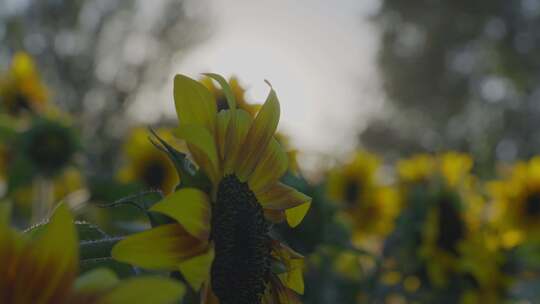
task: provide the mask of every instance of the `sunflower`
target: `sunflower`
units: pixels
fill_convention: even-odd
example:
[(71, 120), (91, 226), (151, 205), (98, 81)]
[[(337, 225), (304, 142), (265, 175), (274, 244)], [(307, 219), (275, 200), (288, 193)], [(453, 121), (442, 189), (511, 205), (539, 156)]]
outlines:
[(441, 180), (447, 187), (454, 188), (461, 186), (465, 183), (471, 183), (470, 171), (473, 165), (473, 160), (468, 154), (450, 151), (438, 155), (424, 154), (415, 155), (410, 158), (398, 161), (397, 166), (397, 171), (400, 182), (407, 185), (428, 182), (435, 178)]
[(75, 133), (70, 127), (67, 122), (55, 119), (45, 118), (36, 118), (30, 127), (19, 136), (20, 152), (39, 174), (47, 176), (54, 176), (61, 172), (70, 162), (73, 158), (78, 149), (78, 139)]
[(449, 277), (457, 273), (457, 267), (458, 263), (461, 258), (461, 247), (471, 235), (471, 229), (467, 221), (463, 204), (460, 198), (455, 192), (442, 190), (434, 195), (429, 201), (430, 206), (427, 206), (427, 216), (423, 225), (422, 234), (422, 241), (419, 250), (420, 257), (425, 261), (429, 278), (437, 286), (442, 286), (448, 283)]
[(25, 53), (21, 52), (15, 54), (12, 60), (10, 68), (0, 80), (0, 103), (2, 108), (8, 113), (12, 115), (18, 115), (25, 111), (34, 113), (42, 111), (47, 101), (47, 90), (41, 81), (31, 57)]
[[(478, 190), (476, 179), (471, 173), (473, 162), (472, 158), (465, 153), (447, 152), (439, 155), (421, 154), (398, 162), (397, 167), (399, 181), (409, 214), (413, 214), (419, 221), (417, 230), (421, 231), (418, 240), (417, 254), (425, 267), (430, 282), (437, 287), (443, 287), (458, 277), (465, 276), (468, 272), (462, 269), (462, 264), (472, 265), (471, 261), (478, 260), (483, 253), (488, 252), (485, 248), (486, 244), (478, 241), (478, 236), (482, 231), (482, 220), (486, 204), (485, 200)], [(475, 280), (482, 274), (475, 269), (472, 276)]]
[[(254, 117), (262, 105), (258, 104), (252, 104), (247, 102), (245, 98), (245, 90), (240, 84), (236, 77), (230, 77), (228, 81), (230, 87), (236, 101), (236, 107), (245, 111)], [(201, 79), (201, 83), (211, 92), (216, 103), (217, 110), (218, 112), (230, 108), (226, 97), (224, 91), (216, 86), (213, 79), (207, 76)]]
[(180, 283), (164, 278), (150, 277), (132, 278), (120, 283), (114, 273), (106, 269), (98, 269), (88, 272), (77, 279), (78, 267), (78, 245), (77, 235), (72, 216), (65, 205), (60, 205), (57, 209), (47, 225), (37, 233), (20, 233), (8, 227), (6, 214), (0, 214), (0, 258), (2, 262), (0, 269), (0, 298), (4, 304), (28, 304), (32, 303), (51, 304), (89, 304), (136, 303), (171, 303), (181, 297), (184, 292), (184, 288)]
[(380, 161), (375, 155), (362, 151), (358, 151), (350, 162), (329, 172), (327, 190), (328, 194), (331, 199), (339, 203), (343, 203), (347, 206), (352, 208), (365, 202), (373, 192), (377, 185), (376, 178), (377, 172), (380, 166)]
[[(124, 182), (131, 182), (136, 181), (140, 182), (147, 187), (153, 189), (158, 189), (167, 194), (173, 191), (176, 186), (179, 182), (179, 178), (174, 165), (165, 153), (155, 147), (148, 138), (149, 134), (147, 130), (143, 128), (134, 128), (124, 146), (124, 153), (127, 159), (127, 163), (119, 172), (119, 178)], [(173, 135), (172, 130), (164, 128), (156, 129), (156, 133), (162, 138), (169, 141), (173, 139)]]
[(394, 220), (398, 213), (399, 203), (399, 194), (391, 187), (381, 185), (377, 180), (377, 175), (380, 165), (380, 161), (375, 155), (362, 151), (357, 151), (352, 161), (340, 167), (333, 169), (329, 174), (327, 185), (327, 192), (330, 198), (342, 206), (344, 212), (341, 215), (345, 220), (351, 223), (353, 229), (355, 244), (366, 246), (366, 243), (387, 235), (392, 229)]
[(286, 221), (292, 226), (298, 225), (308, 210), (311, 202), (310, 198), (278, 181), (288, 168), (286, 154), (273, 136), (279, 120), (279, 102), (273, 89), (254, 119), (244, 110), (236, 108), (235, 99), (226, 81), (220, 76), (212, 74), (221, 84), (229, 105), (228, 109), (218, 112), (211, 93), (204, 85), (183, 75), (176, 75), (174, 82), (174, 97), (180, 124), (176, 134), (186, 141), (192, 157), (211, 182), (211, 190), (207, 193), (196, 188), (181, 188), (153, 206), (150, 210), (164, 214), (175, 220), (175, 223), (158, 226), (147, 231), (127, 237), (116, 245), (112, 252), (114, 258), (143, 268), (179, 271), (195, 290), (202, 288), (202, 303), (238, 304), (271, 303), (298, 303), (298, 299), (294, 292), (303, 293), (303, 258), (291, 249), (272, 239), (269, 234), (270, 223)]
[(419, 183), (424, 182), (428, 180), (435, 170), (436, 166), (436, 162), (435, 157), (429, 154), (417, 154), (407, 159), (403, 159), (398, 161), (396, 168), (399, 178), (402, 183)]
[(507, 247), (512, 247), (519, 244), (526, 239), (540, 241), (540, 156), (535, 156), (527, 162), (517, 162), (502, 179), (488, 183), (488, 190), (491, 196), (493, 203), (493, 222), (497, 228), (501, 233), (501, 242)]

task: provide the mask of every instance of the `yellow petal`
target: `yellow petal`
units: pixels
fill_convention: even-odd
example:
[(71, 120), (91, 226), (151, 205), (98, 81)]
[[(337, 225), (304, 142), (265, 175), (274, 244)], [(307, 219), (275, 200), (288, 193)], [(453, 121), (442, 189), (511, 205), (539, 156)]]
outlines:
[(148, 276), (146, 277), (132, 278), (121, 282), (118, 286), (107, 293), (96, 303), (101, 304), (130, 304), (134, 303), (143, 304), (165, 304), (176, 303), (185, 293), (185, 287), (179, 282), (169, 278)]
[(79, 293), (87, 294), (88, 293), (96, 293), (105, 291), (110, 289), (118, 283), (119, 281), (115, 273), (107, 268), (99, 268), (87, 272), (78, 278), (75, 282), (75, 290)]
[(211, 248), (204, 254), (202, 254), (190, 259), (183, 262), (179, 264), (179, 269), (182, 274), (187, 281), (194, 290), (199, 290), (202, 284), (209, 279), (210, 274), (210, 270), (215, 254), (213, 248)]
[(210, 228), (210, 204), (207, 194), (197, 189), (191, 188), (184, 188), (166, 196), (164, 199), (152, 206), (150, 210), (162, 213), (176, 220), (184, 227), (187, 232), (203, 241), (208, 240)]
[(300, 304), (302, 303), (297, 295), (290, 289), (284, 286), (281, 281), (277, 278), (271, 277), (270, 281), (270, 285), (267, 289), (264, 296), (263, 300), (263, 304)]
[(202, 84), (186, 76), (180, 74), (175, 76), (174, 81), (174, 95), (176, 110), (181, 124), (195, 124), (205, 126), (209, 132), (213, 133), (215, 127), (216, 111), (217, 111), (215, 102), (209, 90)]
[(255, 192), (261, 191), (277, 182), (285, 173), (288, 167), (288, 162), (287, 153), (282, 148), (280, 144), (273, 138), (272, 138), (259, 163), (250, 177), (248, 181), (250, 188)]
[(216, 144), (218, 148), (220, 158), (222, 161), (225, 157), (226, 135), (228, 126), (231, 118), (231, 114), (230, 111), (224, 110), (225, 111), (220, 111), (218, 114), (217, 122), (216, 137)]
[[(17, 270), (21, 254), (22, 249), (25, 248), (28, 239), (18, 235), (15, 231), (10, 229), (7, 225), (0, 223), (0, 261), (2, 261), (2, 267), (0, 267), (0, 299), (5, 299), (16, 290), (12, 287), (16, 285), (16, 280), (20, 275)], [(29, 292), (25, 292), (26, 295)]]
[(269, 221), (277, 224), (283, 222), (286, 218), (285, 212), (281, 210), (263, 209), (265, 218)]
[(240, 152), (243, 144), (253, 120), (251, 116), (244, 110), (238, 109), (236, 112), (236, 120), (232, 120), (232, 115), (230, 121), (235, 121), (235, 123), (229, 123), (227, 126), (225, 142), (224, 169), (225, 174), (229, 174), (233, 172), (236, 163), (238, 158), (243, 156)]
[(267, 147), (275, 132), (279, 121), (280, 111), (280, 105), (274, 90), (272, 89), (266, 101), (259, 112), (257, 116), (251, 125), (245, 140), (240, 147), (240, 154), (242, 157), (237, 159), (237, 163), (236, 173), (239, 179), (243, 182), (245, 182), (254, 170)]
[(156, 227), (146, 231), (129, 236), (124, 239), (115, 245), (112, 251), (112, 257), (119, 261), (150, 269), (163, 270), (177, 270), (178, 265), (183, 261), (201, 253), (207, 249), (208, 244), (192, 236), (179, 224), (169, 224)]
[(307, 213), (311, 205), (311, 199), (310, 201), (296, 207), (289, 209), (285, 210), (287, 221), (290, 227), (295, 227), (299, 225), (300, 224)]
[(205, 283), (202, 290), (201, 301), (202, 304), (220, 304), (219, 301), (219, 300), (213, 292), (212, 288), (211, 287), (210, 282), (206, 282), (208, 283)]
[(311, 201), (311, 198), (300, 192), (291, 187), (279, 182), (272, 185), (268, 187), (264, 190), (260, 192), (255, 193), (258, 200), (264, 209), (270, 209), (283, 210), (295, 207), (305, 203)]
[(66, 297), (69, 293), (73, 284), (78, 271), (78, 240), (76, 231), (71, 214), (66, 204), (60, 204), (56, 209), (48, 224), (44, 228), (44, 229), (24, 250), (19, 258), (17, 269), (17, 274), (15, 286), (15, 290), (16, 297), (21, 297), (14, 302), (21, 301), (22, 302), (29, 297), (33, 299), (39, 299), (39, 301), (33, 301), (33, 303), (48, 303)]
[(277, 275), (284, 285), (291, 289), (300, 294), (304, 294), (304, 289), (303, 270), (304, 264), (303, 259), (291, 259), (288, 264), (289, 268), (287, 272)]
[(185, 140), (188, 144), (189, 149), (198, 165), (202, 168), (207, 175), (213, 182), (217, 182), (219, 174), (219, 166), (217, 150), (213, 137), (210, 132), (201, 126), (192, 124), (188, 125), (182, 125), (176, 130), (176, 135), (180, 138)]

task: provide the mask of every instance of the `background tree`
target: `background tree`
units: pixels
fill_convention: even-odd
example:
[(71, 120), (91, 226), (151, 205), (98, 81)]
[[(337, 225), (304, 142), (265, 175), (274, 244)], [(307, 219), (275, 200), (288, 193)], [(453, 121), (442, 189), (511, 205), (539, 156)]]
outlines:
[(536, 30), (540, 24), (540, 0), (509, 1), (419, 0), (403, 2), (385, 0), (375, 20), (382, 32), (380, 53), (378, 58), (383, 80), (383, 85), (389, 101), (388, 111), (375, 119), (361, 135), (361, 141), (368, 148), (394, 156), (421, 151), (436, 151), (446, 149), (457, 149), (471, 152), (482, 162), (488, 164), (495, 160), (510, 160), (520, 157), (527, 157), (540, 151), (540, 34)]

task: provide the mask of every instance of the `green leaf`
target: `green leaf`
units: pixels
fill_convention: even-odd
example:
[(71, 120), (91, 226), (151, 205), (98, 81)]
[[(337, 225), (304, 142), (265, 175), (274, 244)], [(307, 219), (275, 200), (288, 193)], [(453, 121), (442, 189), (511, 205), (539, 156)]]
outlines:
[[(166, 153), (175, 166), (180, 177), (180, 183), (177, 188), (191, 187), (199, 189), (206, 192), (211, 188), (211, 184), (208, 178), (201, 170), (197, 170), (196, 166), (188, 159), (186, 154), (177, 150), (160, 137), (158, 135), (154, 130), (149, 129), (153, 136), (150, 139), (154, 146), (163, 152)], [(156, 138), (158, 142), (155, 141)]]
[(80, 266), (81, 273), (101, 268), (108, 268), (112, 270), (120, 277), (126, 277), (135, 275), (136, 273), (135, 269), (129, 265), (115, 261), (111, 256), (112, 247), (122, 238), (116, 237), (111, 237), (94, 225), (86, 222), (76, 222), (76, 226), (79, 236), (79, 244)]
[(100, 239), (107, 237), (106, 233), (104, 232), (95, 225), (87, 222), (76, 222), (76, 227), (80, 241), (86, 241)]

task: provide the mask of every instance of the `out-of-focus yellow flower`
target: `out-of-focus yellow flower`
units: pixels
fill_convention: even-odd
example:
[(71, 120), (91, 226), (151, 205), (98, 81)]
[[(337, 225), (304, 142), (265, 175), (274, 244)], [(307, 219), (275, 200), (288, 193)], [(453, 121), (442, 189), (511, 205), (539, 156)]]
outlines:
[(362, 272), (362, 268), (360, 262), (359, 257), (356, 253), (348, 251), (341, 251), (336, 257), (334, 261), (334, 269), (344, 277), (348, 279), (356, 280), (361, 278)]
[(341, 204), (348, 208), (352, 208), (365, 202), (371, 199), (374, 191), (377, 187), (376, 177), (380, 164), (380, 160), (373, 154), (361, 151), (355, 154), (353, 159), (348, 163), (329, 172), (327, 190), (329, 198)]
[[(256, 114), (262, 105), (256, 104), (248, 103), (245, 98), (245, 90), (240, 84), (236, 77), (230, 77), (228, 82), (236, 100), (237, 107), (249, 113), (253, 118)], [(201, 83), (207, 87), (212, 94), (216, 102), (218, 112), (224, 110), (228, 109), (228, 105), (227, 100), (223, 91), (215, 85), (214, 81), (210, 77), (206, 77), (201, 80)]]
[(400, 196), (397, 190), (391, 187), (385, 186), (378, 186), (373, 192), (371, 198), (351, 209), (346, 213), (352, 217), (353, 229), (353, 241), (359, 245), (369, 245), (365, 242), (375, 241), (386, 236), (393, 230), (395, 220), (400, 210)]
[(398, 175), (401, 181), (409, 183), (415, 183), (424, 182), (428, 180), (435, 171), (436, 167), (436, 162), (435, 158), (431, 155), (427, 154), (419, 154), (411, 157), (411, 158), (399, 160), (396, 166)]
[(0, 259), (2, 263), (0, 270), (0, 298), (4, 304), (29, 304), (33, 303), (54, 304), (65, 304), (86, 303), (90, 304), (125, 303), (170, 303), (180, 298), (184, 292), (184, 288), (180, 283), (167, 278), (149, 277), (133, 278), (120, 283), (114, 273), (105, 269), (99, 269), (88, 272), (77, 279), (79, 258), (77, 234), (72, 217), (66, 205), (60, 205), (42, 231), (32, 234), (20, 233), (8, 227), (5, 214), (0, 214)]
[(423, 232), (422, 244), (419, 250), (420, 257), (425, 261), (429, 279), (437, 286), (445, 286), (454, 276), (468, 276), (474, 279), (477, 286), (475, 290), (484, 292), (501, 287), (502, 277), (500, 270), (503, 261), (496, 244), (489, 239), (478, 224), (478, 219), (470, 209), (471, 201), (464, 201), (462, 196), (460, 197), (457, 192), (444, 192), (439, 194), (429, 209)]
[(400, 160), (397, 164), (397, 170), (399, 178), (402, 183), (415, 183), (426, 182), (435, 178), (440, 178), (448, 188), (455, 188), (465, 183), (470, 183), (470, 172), (473, 165), (473, 161), (469, 154), (454, 152), (450, 151), (438, 155), (422, 154), (416, 155), (408, 159)]
[(439, 158), (439, 169), (448, 187), (453, 188), (458, 186), (463, 183), (469, 183), (470, 173), (473, 165), (473, 161), (470, 155), (462, 153), (452, 152), (447, 152), (440, 155)]
[(501, 270), (504, 262), (504, 257), (496, 243), (491, 241), (492, 237), (483, 231), (477, 231), (462, 244), (460, 249), (461, 255), (458, 265), (458, 270), (462, 273), (469, 274), (474, 281), (474, 287), (469, 289), (462, 298), (462, 303), (465, 304), (479, 303), (480, 301), (488, 303), (500, 303), (505, 290), (509, 284), (509, 279), (505, 276)]
[(399, 211), (399, 203), (400, 197), (397, 191), (393, 188), (380, 185), (377, 181), (377, 172), (380, 165), (380, 161), (375, 155), (361, 151), (356, 153), (352, 161), (341, 167), (336, 168), (329, 173), (327, 188), (328, 196), (343, 207), (344, 215), (351, 222), (354, 232), (354, 239), (355, 243), (365, 245), (364, 242), (369, 242), (371, 238), (377, 239), (384, 236), (392, 230), (394, 221)]
[(464, 214), (463, 206), (457, 196), (454, 192), (440, 193), (428, 207), (427, 217), (423, 226), (422, 237), (422, 242), (419, 251), (420, 257), (425, 261), (429, 278), (435, 285), (442, 286), (446, 284), (449, 276), (457, 272), (457, 265), (460, 255), (460, 246), (469, 236), (471, 232), (467, 224)]
[(9, 69), (0, 79), (0, 103), (2, 108), (8, 113), (13, 115), (17, 115), (25, 111), (34, 112), (39, 112), (43, 110), (47, 100), (47, 89), (41, 81), (33, 60), (27, 53), (19, 52), (14, 55)]
[(500, 232), (502, 244), (506, 247), (512, 247), (519, 244), (526, 239), (540, 240), (540, 156), (536, 156), (527, 162), (519, 162), (514, 165), (506, 176), (503, 176), (501, 180), (489, 182), (486, 187), (491, 196), (493, 205), (492, 216), (493, 223)]
[[(119, 178), (124, 182), (132, 182), (137, 181), (152, 189), (158, 189), (166, 193), (171, 193), (179, 182), (178, 174), (174, 165), (165, 153), (161, 151), (152, 144), (149, 139), (149, 131), (144, 128), (134, 128), (124, 146), (124, 152), (127, 163), (119, 172)], [(173, 133), (171, 129), (161, 128), (156, 131), (159, 136), (173, 145), (180, 150), (187, 150), (184, 146), (177, 141), (175, 145)]]

